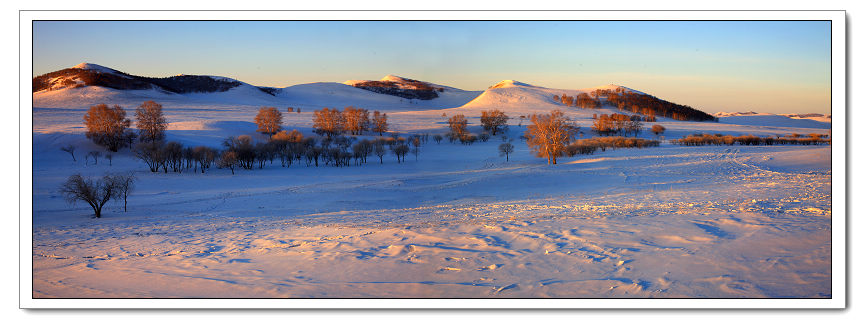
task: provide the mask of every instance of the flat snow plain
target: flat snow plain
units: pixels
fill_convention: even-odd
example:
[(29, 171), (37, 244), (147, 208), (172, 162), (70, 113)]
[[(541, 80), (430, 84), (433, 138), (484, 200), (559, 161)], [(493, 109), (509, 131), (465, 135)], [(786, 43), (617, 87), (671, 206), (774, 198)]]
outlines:
[[(366, 165), (346, 168), (268, 165), (263, 171), (215, 169), (203, 174), (193, 172), (152, 174), (125, 149), (115, 156), (111, 167), (105, 158), (85, 166), (84, 153), (99, 149), (83, 137), (82, 109), (36, 108), (33, 115), (33, 297), (47, 297), (431, 297), (511, 298), (518, 297), (773, 297), (831, 297), (831, 146), (770, 146), (684, 147), (665, 144), (658, 148), (609, 150), (592, 155), (563, 158), (554, 167), (533, 156), (518, 138), (524, 131), (517, 117), (534, 111), (508, 110), (516, 151), (508, 162), (497, 154), (499, 137), (469, 146), (431, 141), (422, 147), (417, 162), (410, 153), (401, 165), (389, 153), (382, 164), (372, 155)], [(167, 138), (188, 144), (217, 146), (227, 135), (254, 134), (255, 106), (165, 108), (171, 127)], [(102, 219), (93, 219), (86, 204), (67, 205), (56, 189), (73, 172), (92, 176), (134, 170), (139, 180), (125, 213), (120, 203), (109, 203)], [(663, 121), (668, 139), (699, 132), (732, 134), (829, 133), (829, 129), (786, 127), (738, 120), (740, 124)], [(472, 130), (477, 133), (480, 109), (388, 111), (392, 129), (407, 133), (443, 133), (447, 126), (443, 114), (466, 113)], [(311, 135), (311, 108), (302, 113), (286, 114), (284, 127)], [(575, 118), (588, 138), (591, 112), (570, 108), (565, 113)], [(78, 145), (76, 162), (58, 148), (68, 144)]]

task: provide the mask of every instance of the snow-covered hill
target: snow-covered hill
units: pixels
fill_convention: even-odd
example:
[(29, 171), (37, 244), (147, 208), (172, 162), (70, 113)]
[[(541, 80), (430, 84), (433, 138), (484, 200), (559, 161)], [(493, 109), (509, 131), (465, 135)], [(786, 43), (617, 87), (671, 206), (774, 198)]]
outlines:
[[(167, 78), (145, 78), (127, 74), (111, 68), (89, 63), (82, 63), (71, 68), (58, 71), (34, 78), (33, 105), (37, 108), (83, 109), (99, 103), (116, 104), (126, 107), (135, 107), (145, 100), (152, 100), (162, 103), (165, 107), (183, 108), (239, 106), (269, 106), (311, 108), (356, 106), (364, 108), (388, 110), (403, 109), (439, 109), (459, 107), (478, 96), (481, 91), (467, 91), (447, 86), (390, 75), (380, 80), (395, 84), (400, 88), (411, 89), (422, 83), (435, 89), (437, 97), (427, 100), (405, 98), (353, 87), (352, 83), (358, 83), (369, 80), (353, 80), (342, 83), (325, 82), (301, 84), (283, 88), (259, 87), (227, 77), (179, 75)], [(202, 92), (173, 92), (162, 85), (182, 89), (176, 85), (191, 79), (200, 85), (202, 80), (219, 86), (218, 91)]]
[[(597, 89), (615, 91), (620, 88), (626, 91), (645, 95), (645, 93), (629, 88), (613, 84), (604, 85), (591, 88), (575, 89), (559, 89), (542, 87), (514, 80), (504, 80), (488, 88), (479, 96), (461, 107), (461, 109), (474, 110), (499, 109), (505, 111), (520, 111), (520, 113), (532, 113), (547, 112), (553, 109), (565, 109), (564, 105), (560, 102), (555, 100), (556, 96), (566, 95), (571, 97), (575, 97), (580, 94), (589, 94)], [(607, 107), (596, 109), (579, 109), (571, 108), (569, 115), (573, 118), (590, 118), (594, 114), (607, 114), (616, 113), (620, 111)]]

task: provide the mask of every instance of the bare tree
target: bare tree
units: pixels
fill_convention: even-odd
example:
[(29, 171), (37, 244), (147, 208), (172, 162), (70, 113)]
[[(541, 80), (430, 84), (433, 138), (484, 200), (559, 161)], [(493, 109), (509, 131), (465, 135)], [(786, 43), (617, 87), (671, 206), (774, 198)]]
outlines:
[[(405, 160), (405, 156), (409, 151), (409, 146), (405, 144), (397, 144), (392, 148), (392, 152), (397, 156), (398, 162), (404, 162)], [(402, 159), (402, 161), (399, 160)]]
[(414, 156), (415, 154), (416, 161), (418, 160), (419, 150), (420, 145), (421, 147), (421, 142), (420, 137), (416, 136), (411, 139), (412, 150), (411, 148), (411, 151)]
[(566, 147), (572, 140), (578, 129), (560, 110), (555, 110), (546, 116), (545, 114), (539, 115), (533, 114), (530, 119), (532, 124), (528, 126), (525, 135), (528, 146), (535, 151), (537, 156), (547, 158), (549, 164), (557, 164), (556, 159), (564, 153)]
[(383, 156), (387, 154), (387, 151), (385, 147), (385, 141), (382, 139), (376, 139), (376, 140), (373, 144), (373, 151), (380, 159), (380, 163), (383, 164)]
[(482, 125), (484, 129), (488, 131), (493, 135), (494, 135), (507, 129), (507, 121), (510, 118), (501, 111), (497, 110), (491, 110), (490, 112), (482, 111), (480, 120)]
[(467, 120), (465, 116), (461, 114), (457, 114), (449, 118), (448, 123), (452, 134), (458, 138), (462, 138), (464, 136), (468, 134), (467, 127)]
[(124, 205), (124, 212), (127, 212), (127, 199), (129, 195), (134, 188), (134, 183), (135, 177), (133, 171), (125, 174), (120, 174), (112, 176), (111, 178), (116, 189), (116, 197), (115, 197), (118, 201), (122, 198)]
[(148, 143), (140, 143), (136, 145), (133, 149), (135, 156), (145, 162), (148, 166), (151, 172), (157, 172), (162, 164), (164, 159), (162, 157), (161, 148), (161, 144), (154, 142), (150, 142)]
[(216, 160), (217, 152), (215, 149), (209, 147), (203, 146), (198, 146), (193, 149), (193, 156), (195, 160), (200, 168), (202, 174), (205, 173), (205, 170), (210, 168), (210, 167), (214, 162)]
[(514, 145), (509, 142), (505, 142), (505, 143), (499, 145), (499, 150), (500, 156), (502, 155), (506, 156), (506, 161), (509, 161), (509, 154), (513, 153), (514, 149)]
[(342, 113), (336, 109), (323, 108), (323, 109), (314, 111), (313, 126), (315, 133), (330, 137), (341, 134), (344, 130), (344, 119)]
[(83, 201), (90, 205), (94, 212), (95, 218), (101, 218), (101, 213), (103, 206), (117, 194), (117, 188), (114, 181), (111, 177), (106, 176), (97, 181), (89, 178), (85, 179), (80, 174), (76, 174), (69, 177), (66, 182), (62, 184), (59, 191), (70, 204), (74, 204), (78, 201)]
[(237, 137), (230, 137), (223, 141), (223, 145), (227, 147), (229, 151), (233, 151), (237, 161), (237, 165), (244, 169), (253, 169), (255, 158), (255, 147), (251, 137), (247, 135), (242, 135)]
[(168, 125), (162, 110), (162, 105), (152, 101), (146, 101), (139, 106), (136, 110), (136, 127), (139, 131), (139, 139), (143, 142), (157, 142), (165, 139), (165, 131)]
[(85, 157), (85, 164), (87, 164), (88, 157), (89, 158), (93, 158), (94, 160), (94, 165), (98, 165), (98, 157), (101, 156), (101, 152), (97, 151), (90, 151)]
[(443, 137), (439, 134), (435, 134), (437, 135), (433, 135), (433, 140), (438, 144), (442, 141)]
[(224, 151), (221, 155), (218, 162), (218, 166), (221, 168), (227, 168), (231, 169), (232, 175), (234, 174), (234, 170), (238, 163), (238, 159), (236, 151)]
[(74, 162), (78, 162), (77, 161), (75, 158), (74, 152), (76, 148), (75, 146), (70, 144), (71, 145), (67, 145), (60, 148), (60, 150), (69, 153), (72, 157)]
[(162, 147), (162, 151), (164, 158), (166, 160), (165, 167), (167, 173), (167, 167), (171, 168), (173, 172), (182, 172), (183, 168), (183, 145), (178, 142), (171, 141), (167, 143)]
[(369, 111), (365, 109), (356, 108), (352, 106), (349, 106), (343, 109), (343, 114), (345, 122), (345, 129), (353, 135), (361, 135), (365, 131), (369, 129), (370, 122), (369, 115)]
[(84, 122), (87, 128), (86, 137), (90, 139), (98, 145), (103, 146), (112, 152), (116, 152), (121, 148), (130, 145), (134, 138), (134, 134), (126, 129), (130, 127), (131, 121), (126, 116), (125, 110), (118, 105), (109, 107), (105, 104), (100, 104), (92, 106), (84, 116)]
[(259, 111), (254, 120), (258, 126), (257, 131), (270, 136), (276, 133), (281, 129), (282, 119), (282, 113), (278, 111), (275, 107), (264, 107), (264, 106), (259, 109)]
[(112, 165), (113, 154), (112, 153), (108, 153), (104, 156), (109, 162), (109, 166), (113, 166)]
[(378, 111), (373, 111), (373, 117), (372, 121), (373, 129), (372, 127), (373, 132), (377, 132), (381, 137), (384, 132), (387, 132), (388, 128), (387, 115)]

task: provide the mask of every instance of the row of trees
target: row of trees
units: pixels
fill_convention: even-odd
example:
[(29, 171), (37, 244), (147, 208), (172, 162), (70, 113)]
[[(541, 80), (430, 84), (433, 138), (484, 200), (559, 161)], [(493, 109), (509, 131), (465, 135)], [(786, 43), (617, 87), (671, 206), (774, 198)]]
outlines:
[[(113, 153), (125, 147), (130, 147), (136, 138), (136, 134), (130, 130), (131, 120), (126, 117), (126, 111), (118, 105), (110, 106), (103, 104), (99, 104), (91, 107), (84, 116), (84, 121), (86, 128), (85, 136), (96, 144), (105, 147)], [(145, 101), (136, 110), (136, 127), (139, 133), (137, 136), (141, 142), (150, 143), (164, 140), (167, 122), (162, 112), (162, 106), (152, 101)]]
[(622, 134), (625, 136), (632, 134), (636, 137), (642, 130), (643, 126), (642, 121), (645, 119), (638, 115), (631, 115), (631, 116), (615, 113), (610, 115), (603, 114), (599, 116), (597, 114), (593, 115), (593, 121), (592, 130), (602, 136), (606, 136), (618, 134)]
[(685, 105), (681, 105), (670, 102), (645, 94), (630, 91), (622, 87), (619, 87), (614, 90), (602, 89), (594, 90), (587, 94), (582, 92), (575, 97), (566, 94), (553, 96), (554, 101), (559, 102), (569, 107), (591, 108), (592, 109), (599, 108), (604, 104), (616, 107), (620, 110), (625, 110), (645, 116), (652, 122), (656, 116), (666, 117), (678, 120), (707, 121), (716, 120), (713, 116)]
[(177, 142), (159, 143), (140, 143), (134, 148), (135, 156), (147, 164), (151, 172), (181, 172), (191, 169), (204, 173), (213, 166), (230, 169), (234, 175), (236, 168), (251, 170), (257, 167), (261, 169), (278, 159), (283, 167), (289, 167), (293, 164), (305, 161), (307, 166), (331, 165), (341, 167), (367, 163), (368, 157), (373, 154), (379, 157), (381, 164), (385, 155), (391, 153), (395, 155), (398, 162), (404, 162), (408, 153), (414, 154), (416, 161), (420, 152), (420, 147), (428, 141), (428, 135), (413, 135), (407, 138), (394, 134), (387, 137), (378, 137), (374, 139), (362, 139), (344, 136), (305, 137), (297, 129), (289, 132), (283, 130), (273, 135), (265, 142), (255, 142), (251, 136), (245, 135), (227, 138), (222, 142), (223, 149), (219, 150), (204, 146), (186, 147)]
[(831, 139), (825, 138), (821, 135), (817, 134), (812, 134), (806, 137), (801, 135), (798, 137), (763, 137), (748, 135), (737, 136), (717, 134), (714, 135), (706, 134), (700, 135), (691, 135), (678, 139), (670, 140), (671, 143), (680, 145), (689, 146), (720, 145), (789, 145), (820, 145), (831, 144)]
[[(490, 133), (492, 136), (506, 132), (508, 128), (507, 122), (510, 118), (500, 110), (492, 110), (490, 111), (482, 111), (480, 119), (481, 125), (485, 132), (479, 135), (474, 135), (468, 132), (468, 119), (462, 114), (455, 115), (448, 118), (449, 131), (446, 135), (449, 141), (453, 143), (458, 140), (464, 144), (471, 144), (479, 139), (485, 142), (490, 138)], [(441, 137), (436, 134), (435, 139), (437, 143), (441, 141)]]
[(579, 139), (570, 144), (566, 147), (565, 152), (568, 156), (574, 156), (578, 154), (592, 154), (598, 150), (604, 151), (608, 148), (614, 149), (619, 148), (636, 148), (655, 147), (660, 145), (660, 142), (656, 140), (650, 140), (638, 138), (633, 138), (618, 136), (614, 136), (612, 137), (598, 137), (586, 139)]
[(626, 91), (622, 88), (621, 92), (613, 93), (606, 93), (606, 103), (621, 110), (625, 110), (651, 117), (659, 116), (684, 121), (713, 121), (717, 119), (709, 114), (686, 105), (681, 105), (670, 102), (645, 94)]
[(595, 109), (600, 107), (601, 103), (597, 96), (591, 96), (585, 93), (579, 93), (576, 97), (570, 96), (566, 94), (560, 95), (562, 96), (554, 95), (554, 99), (556, 102), (560, 102), (566, 106), (571, 107), (575, 107)]
[(180, 173), (185, 170), (192, 169), (203, 173), (211, 167), (219, 154), (218, 150), (206, 146), (186, 147), (180, 143), (172, 141), (167, 143), (157, 142), (139, 143), (133, 149), (135, 156), (144, 162), (149, 168), (151, 172), (158, 172), (161, 168), (166, 174), (169, 170)]
[(313, 119), (313, 128), (315, 133), (324, 136), (333, 137), (347, 132), (353, 135), (361, 135), (366, 131), (370, 130), (382, 136), (388, 130), (387, 115), (378, 111), (374, 111), (371, 120), (368, 110), (349, 106), (342, 111), (335, 108), (331, 109), (325, 108), (315, 111)]

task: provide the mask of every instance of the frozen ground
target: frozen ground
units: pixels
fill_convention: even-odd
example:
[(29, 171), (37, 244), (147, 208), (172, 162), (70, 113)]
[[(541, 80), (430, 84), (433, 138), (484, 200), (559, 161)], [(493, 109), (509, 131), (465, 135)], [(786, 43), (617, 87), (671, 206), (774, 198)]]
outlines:
[[(667, 144), (651, 149), (612, 150), (563, 159), (554, 167), (534, 157), (517, 138), (523, 130), (514, 118), (510, 132), (517, 150), (508, 163), (497, 155), (499, 138), (469, 146), (432, 141), (422, 147), (418, 162), (410, 153), (407, 163), (397, 164), (391, 154), (380, 164), (374, 155), (364, 166), (345, 168), (270, 165), (261, 171), (152, 174), (125, 150), (116, 156), (112, 164), (84, 165), (84, 153), (98, 149), (83, 138), (82, 109), (41, 108), (34, 111), (33, 297), (662, 297), (831, 297), (831, 170), (829, 146), (680, 147)], [(168, 138), (190, 145), (216, 145), (230, 135), (254, 134), (255, 106), (225, 105), (165, 109), (171, 125)], [(65, 204), (56, 187), (73, 172), (92, 176), (134, 170), (139, 179), (126, 213), (115, 202), (106, 206), (104, 218), (91, 220), (89, 206)], [(752, 118), (739, 123), (697, 123), (662, 120), (668, 139), (692, 133), (761, 134), (826, 133), (830, 130)], [(443, 132), (447, 124), (441, 114), (466, 113), (476, 132), (480, 108), (387, 110), (394, 128), (404, 132)], [(311, 108), (303, 113), (286, 115), (286, 126), (310, 134)], [(570, 108), (566, 113), (577, 119), (587, 136), (592, 112)], [(77, 163), (58, 148), (69, 143), (79, 146)], [(506, 109), (512, 117), (550, 108)]]

